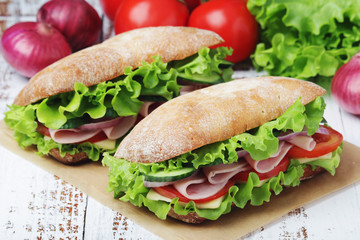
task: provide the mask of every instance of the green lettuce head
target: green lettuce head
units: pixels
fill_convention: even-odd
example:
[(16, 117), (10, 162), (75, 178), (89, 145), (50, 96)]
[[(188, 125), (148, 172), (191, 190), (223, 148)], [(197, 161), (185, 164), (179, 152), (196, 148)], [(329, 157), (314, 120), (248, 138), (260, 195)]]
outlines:
[(258, 22), (261, 28), (260, 35), (260, 40), (252, 57), (252, 61), (257, 69), (266, 71), (273, 76), (285, 76), (314, 81), (321, 83), (327, 88), (330, 84), (332, 77), (340, 66), (349, 61), (352, 56), (360, 50), (360, 16), (359, 12), (360, 4), (359, 0), (319, 0), (315, 1), (311, 0), (289, 0), (285, 1), (281, 0), (249, 0), (247, 6)]

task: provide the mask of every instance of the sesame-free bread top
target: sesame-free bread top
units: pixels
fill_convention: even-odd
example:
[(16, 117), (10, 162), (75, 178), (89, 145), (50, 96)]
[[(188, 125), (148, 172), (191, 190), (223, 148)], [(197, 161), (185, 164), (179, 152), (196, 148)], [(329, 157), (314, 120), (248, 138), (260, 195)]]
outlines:
[(261, 125), (280, 116), (300, 97), (303, 105), (312, 101), (318, 96), (325, 94), (325, 90), (316, 84), (306, 81), (282, 77), (260, 77), (256, 78), (240, 79), (195, 91), (168, 101), (156, 109), (148, 116), (135, 126), (133, 130), (122, 140), (114, 156), (134, 162), (161, 162), (208, 144), (224, 140)]
[(125, 67), (130, 66), (133, 68), (139, 67), (143, 61), (152, 62), (152, 57), (159, 54), (164, 62), (183, 59), (196, 53), (203, 47), (209, 47), (217, 44), (223, 42), (222, 38), (214, 32), (187, 27), (168, 27), (156, 27), (142, 28), (122, 33), (115, 36), (101, 43), (82, 50), (72, 54), (48, 66), (32, 77), (15, 99), (14, 104), (24, 106), (35, 102), (41, 99), (60, 93), (74, 90), (74, 83), (80, 82), (87, 86), (92, 86), (104, 81), (110, 80), (116, 77), (124, 74)]

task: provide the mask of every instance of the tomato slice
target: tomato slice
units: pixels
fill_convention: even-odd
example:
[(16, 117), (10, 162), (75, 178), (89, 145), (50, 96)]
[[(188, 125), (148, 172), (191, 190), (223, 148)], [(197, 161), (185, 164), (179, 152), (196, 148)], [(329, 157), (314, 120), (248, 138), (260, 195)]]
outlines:
[(37, 127), (36, 131), (41, 134), (45, 136), (46, 136), (50, 137), (50, 133), (48, 128), (41, 123), (39, 122), (37, 122)]
[(153, 188), (157, 193), (165, 197), (172, 199), (178, 197), (180, 202), (184, 202), (186, 203), (192, 201), (196, 203), (204, 203), (219, 198), (224, 195), (229, 191), (230, 187), (234, 185), (235, 181), (231, 179), (228, 182), (224, 187), (215, 194), (209, 197), (202, 199), (195, 199), (197, 200), (190, 199), (184, 196), (179, 192), (171, 185), (160, 187)]
[(92, 137), (84, 141), (80, 142), (77, 143), (82, 143), (86, 142), (95, 143), (101, 141), (108, 139), (107, 138), (106, 134), (102, 131), (99, 132), (99, 133)]
[(238, 181), (239, 182), (246, 182), (248, 179), (250, 172), (252, 172), (256, 173), (259, 177), (260, 180), (262, 180), (270, 178), (276, 176), (282, 171), (282, 172), (286, 171), (289, 165), (289, 159), (286, 155), (277, 166), (272, 170), (268, 172), (264, 173), (260, 173), (255, 170), (256, 169), (251, 169), (246, 171), (240, 172), (234, 176), (234, 180)]
[(331, 152), (335, 151), (343, 141), (343, 137), (342, 134), (331, 128), (327, 126), (322, 126), (328, 130), (329, 134), (324, 134), (316, 133), (312, 136), (315, 141), (316, 141), (316, 145), (314, 149), (311, 151), (307, 151), (303, 149), (296, 146), (294, 146), (289, 150), (288, 155), (289, 157), (294, 158), (312, 158), (321, 156)]

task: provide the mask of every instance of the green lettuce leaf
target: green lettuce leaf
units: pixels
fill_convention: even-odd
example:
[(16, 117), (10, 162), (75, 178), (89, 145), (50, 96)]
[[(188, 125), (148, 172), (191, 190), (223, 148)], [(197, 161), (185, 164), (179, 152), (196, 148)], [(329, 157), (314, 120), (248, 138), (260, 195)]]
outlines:
[[(32, 145), (37, 145), (39, 154), (47, 154), (51, 148), (59, 148), (62, 155), (86, 151), (92, 160), (98, 160), (104, 149), (100, 149), (96, 145), (88, 143), (80, 144), (58, 144), (36, 132), (37, 120), (53, 130), (86, 123), (88, 118), (97, 119), (104, 117), (136, 116), (140, 110), (144, 100), (148, 98), (162, 101), (169, 100), (179, 95), (181, 86), (177, 81), (183, 77), (190, 81), (198, 81), (202, 74), (210, 79), (203, 82), (210, 84), (232, 80), (232, 64), (223, 59), (233, 52), (229, 49), (221, 47), (216, 49), (202, 48), (198, 53), (183, 60), (164, 63), (160, 56), (154, 56), (151, 63), (143, 62), (142, 66), (136, 69), (126, 68), (124, 75), (109, 81), (103, 82), (93, 86), (87, 87), (80, 83), (75, 83), (73, 91), (55, 95), (30, 105), (21, 107), (15, 105), (9, 106), (9, 110), (5, 114), (5, 122), (14, 132), (15, 139), (22, 148)], [(191, 73), (195, 74), (192, 78)]]
[(252, 57), (252, 61), (258, 70), (264, 69), (269, 75), (286, 76), (315, 81), (320, 78), (322, 83), (328, 83), (339, 67), (343, 64), (350, 60), (353, 55), (360, 50), (360, 13), (356, 10), (360, 8), (360, 2), (356, 0), (319, 0), (315, 1), (309, 0), (289, 0), (285, 1), (281, 0), (248, 0), (248, 8), (256, 18), (261, 27), (260, 36), (260, 40)]
[[(265, 151), (272, 151), (276, 152), (278, 147), (278, 140), (274, 135), (273, 130), (278, 130), (285, 131), (290, 129), (294, 131), (301, 131), (305, 126), (308, 130), (308, 134), (312, 135), (317, 129), (321, 120), (325, 105), (323, 99), (319, 97), (309, 104), (304, 107), (299, 100), (280, 117), (254, 130), (236, 136), (228, 140), (221, 142), (212, 144), (184, 154), (176, 158), (164, 162), (147, 164), (139, 163), (134, 163), (121, 159), (115, 158), (105, 152), (102, 164), (109, 167), (109, 184), (107, 188), (108, 192), (114, 192), (114, 197), (118, 198), (123, 201), (127, 201), (139, 207), (146, 206), (160, 218), (165, 219), (170, 208), (173, 207), (175, 212), (182, 215), (186, 215), (190, 212), (196, 212), (199, 216), (214, 220), (230, 211), (232, 203), (241, 209), (248, 204), (257, 206), (269, 201), (272, 193), (278, 194), (282, 191), (284, 187), (296, 186), (300, 184), (300, 179), (303, 174), (306, 164), (301, 164), (296, 160), (292, 160), (287, 170), (272, 178), (259, 187), (260, 179), (255, 173), (251, 173), (247, 183), (237, 184), (230, 188), (228, 193), (218, 209), (197, 209), (195, 204), (191, 201), (185, 207), (178, 204), (178, 198), (173, 199), (170, 203), (159, 201), (154, 201), (146, 198), (149, 188), (144, 187), (144, 174), (161, 170), (169, 171), (191, 165), (197, 168), (205, 165), (237, 162), (237, 157), (236, 150), (240, 147), (246, 146), (246, 150), (249, 150), (252, 155), (263, 159), (269, 156)], [(342, 147), (339, 147), (333, 154), (331, 159), (323, 160), (317, 160), (307, 164), (313, 167), (320, 166), (324, 168), (333, 175), (339, 164)], [(263, 126), (265, 130), (260, 130)], [(242, 141), (247, 142), (245, 145)], [(320, 114), (316, 112), (320, 110)]]

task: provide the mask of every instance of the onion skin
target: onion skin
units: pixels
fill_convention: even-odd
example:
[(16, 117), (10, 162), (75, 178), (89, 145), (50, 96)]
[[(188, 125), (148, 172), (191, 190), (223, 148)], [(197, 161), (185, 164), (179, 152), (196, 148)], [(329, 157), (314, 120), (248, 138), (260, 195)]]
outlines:
[(99, 42), (101, 33), (102, 23), (101, 18), (93, 7), (84, 0), (51, 0), (43, 5), (39, 10), (37, 14), (37, 21), (42, 22), (46, 22), (59, 30), (64, 35), (74, 52), (92, 45)]
[(22, 75), (30, 78), (45, 67), (62, 58), (72, 53), (71, 49), (64, 36), (56, 29), (44, 23), (32, 22), (22, 22), (14, 25), (4, 31), (1, 40), (1, 47), (2, 53), (5, 59), (16, 71)]
[(340, 107), (347, 112), (352, 113), (350, 114), (360, 115), (360, 52), (353, 56), (349, 62), (341, 66), (337, 71), (332, 81), (331, 88), (331, 93), (333, 97)]

